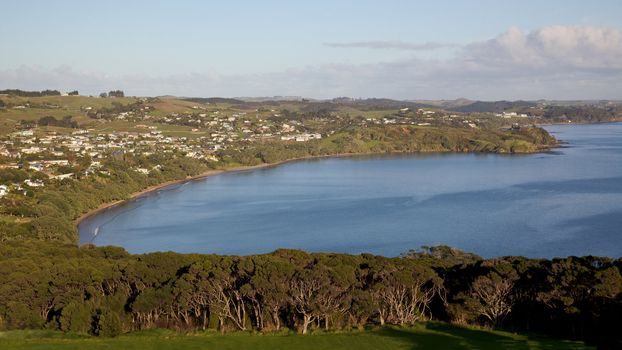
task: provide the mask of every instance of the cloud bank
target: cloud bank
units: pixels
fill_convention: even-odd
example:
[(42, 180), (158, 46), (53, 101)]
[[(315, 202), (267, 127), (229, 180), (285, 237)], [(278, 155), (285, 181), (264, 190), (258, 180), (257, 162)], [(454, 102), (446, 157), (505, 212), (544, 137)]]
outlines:
[(465, 59), (484, 65), (501, 69), (506, 68), (557, 69), (576, 69), (580, 70), (617, 69), (622, 69), (622, 31), (618, 29), (601, 27), (586, 27), (552, 26), (539, 29), (526, 34), (516, 27), (512, 27), (508, 31), (489, 41), (471, 44), (465, 47)]
[[(549, 26), (526, 33), (514, 27), (487, 41), (470, 43), (459, 48), (452, 58), (441, 60), (420, 59), (415, 57), (395, 61), (366, 64), (323, 64), (269, 73), (236, 75), (222, 75), (215, 73), (190, 73), (159, 77), (139, 76), (122, 76), (114, 77), (95, 72), (81, 72), (65, 66), (54, 69), (24, 66), (13, 69), (0, 70), (0, 88), (79, 90), (84, 93), (94, 94), (112, 89), (124, 89), (129, 95), (155, 95), (170, 94), (188, 96), (250, 96), (295, 95), (318, 98), (328, 98), (338, 96), (367, 97), (386, 97), (404, 99), (434, 99), (463, 97), (488, 100), (503, 99), (622, 99), (622, 31), (616, 28), (585, 26)], [(326, 43), (329, 47), (418, 50), (431, 50), (446, 44), (428, 43), (421, 44), (386, 41), (364, 41), (353, 43)]]

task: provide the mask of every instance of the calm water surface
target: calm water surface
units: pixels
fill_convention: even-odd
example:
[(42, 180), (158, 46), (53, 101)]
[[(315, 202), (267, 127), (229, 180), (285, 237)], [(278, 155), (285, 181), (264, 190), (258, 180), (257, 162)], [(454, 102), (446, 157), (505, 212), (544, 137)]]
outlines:
[(267, 169), (223, 174), (161, 190), (89, 218), (79, 225), (81, 243), (122, 246), (132, 253), (167, 251), (230, 254), (250, 254), (270, 252), (278, 248), (296, 248), (305, 250), (356, 253), (364, 252), (392, 256), (422, 245), (446, 244), (487, 257), (503, 255), (523, 255), (531, 257), (545, 257), (592, 254), (618, 257), (622, 255), (622, 123), (615, 124), (550, 126), (546, 129), (568, 144), (549, 153), (519, 156), (456, 154), (360, 157), (301, 161)]

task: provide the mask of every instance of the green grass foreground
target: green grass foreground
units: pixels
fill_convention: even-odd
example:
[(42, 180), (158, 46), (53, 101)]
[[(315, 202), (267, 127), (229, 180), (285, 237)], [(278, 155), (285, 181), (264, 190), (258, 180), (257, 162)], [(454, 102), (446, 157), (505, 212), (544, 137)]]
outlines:
[(57, 331), (20, 331), (0, 332), (0, 348), (4, 350), (25, 349), (171, 349), (179, 350), (192, 349), (299, 349), (328, 350), (351, 349), (361, 350), (370, 349), (526, 349), (592, 349), (581, 343), (534, 336), (521, 335), (505, 332), (456, 327), (443, 323), (431, 322), (408, 328), (386, 327), (372, 330), (331, 333), (317, 333), (305, 335), (279, 333), (279, 334), (236, 333), (222, 334), (210, 332), (185, 335), (168, 330), (154, 330), (132, 333), (113, 338), (100, 338), (74, 334), (64, 334)]

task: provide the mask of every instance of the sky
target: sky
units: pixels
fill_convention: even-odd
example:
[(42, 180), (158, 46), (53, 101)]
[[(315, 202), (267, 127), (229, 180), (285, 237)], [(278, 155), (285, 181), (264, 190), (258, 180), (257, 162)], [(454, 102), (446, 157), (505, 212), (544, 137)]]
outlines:
[(0, 24), (0, 88), (78, 90), (83, 94), (96, 94), (114, 89), (124, 90), (127, 95), (148, 96), (166, 95), (239, 97), (244, 96), (299, 96), (322, 99), (344, 96), (357, 98), (378, 97), (413, 100), (466, 98), (483, 100), (552, 99), (622, 99), (622, 0), (580, 1), (567, 0), (513, 1), (490, 0), (380, 1), (322, 1), (241, 1), (142, 0), (120, 1), (21, 0), (3, 2)]

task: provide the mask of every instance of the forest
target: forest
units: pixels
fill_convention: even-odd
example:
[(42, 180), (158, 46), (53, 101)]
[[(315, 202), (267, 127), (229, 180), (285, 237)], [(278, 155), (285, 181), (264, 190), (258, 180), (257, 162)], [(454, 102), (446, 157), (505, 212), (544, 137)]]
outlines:
[(115, 336), (124, 332), (154, 328), (167, 328), (181, 331), (211, 329), (227, 332), (235, 330), (269, 332), (287, 328), (303, 334), (316, 330), (338, 330), (385, 324), (409, 325), (428, 320), (440, 320), (464, 325), (473, 324), (515, 331), (544, 333), (565, 338), (584, 340), (604, 347), (617, 345), (622, 340), (618, 327), (622, 324), (621, 277), (622, 260), (599, 257), (570, 257), (550, 260), (513, 257), (485, 259), (447, 247), (427, 247), (393, 258), (365, 254), (355, 255), (305, 252), (294, 250), (278, 250), (269, 254), (246, 256), (227, 256), (175, 253), (171, 252), (130, 255), (121, 248), (72, 245), (39, 241), (11, 241), (0, 245), (0, 329), (42, 328), (85, 333), (102, 336)]

